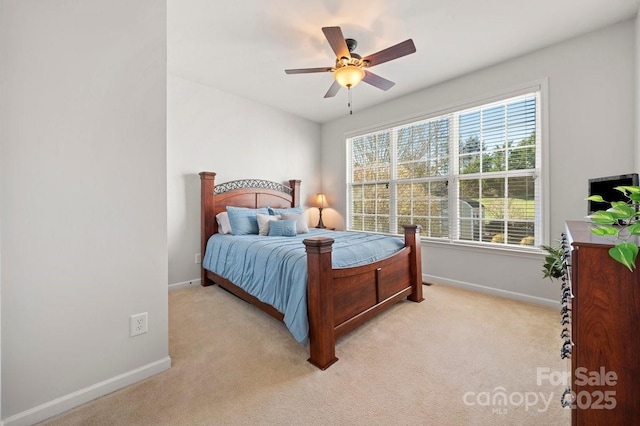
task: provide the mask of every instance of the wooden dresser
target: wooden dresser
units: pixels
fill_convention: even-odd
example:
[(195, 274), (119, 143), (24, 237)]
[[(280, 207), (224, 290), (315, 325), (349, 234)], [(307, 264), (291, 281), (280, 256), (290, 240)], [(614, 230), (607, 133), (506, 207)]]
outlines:
[(640, 424), (640, 267), (632, 272), (611, 258), (608, 253), (612, 242), (593, 236), (589, 230), (590, 224), (586, 222), (573, 221), (566, 224), (565, 249), (567, 253), (568, 275), (563, 286), (563, 321), (570, 332), (567, 340), (567, 330), (563, 331), (565, 342), (571, 342), (570, 354), (562, 354), (571, 360), (571, 389), (565, 395), (564, 401), (572, 406), (572, 425), (625, 425)]

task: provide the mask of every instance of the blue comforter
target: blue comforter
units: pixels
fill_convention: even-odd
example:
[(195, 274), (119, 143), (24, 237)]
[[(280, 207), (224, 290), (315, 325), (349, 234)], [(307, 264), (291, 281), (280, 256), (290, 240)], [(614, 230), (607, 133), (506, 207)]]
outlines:
[(365, 264), (388, 257), (404, 247), (404, 243), (400, 238), (381, 235), (352, 232), (341, 232), (311, 229), (309, 233), (300, 234), (295, 237), (275, 237), (271, 236), (215, 234), (208, 241), (203, 262), (203, 267), (229, 280), (260, 300), (274, 307), (284, 315), (284, 322), (297, 341), (307, 345), (309, 329), (307, 311), (307, 267), (305, 247), (301, 240), (312, 237), (323, 236), (334, 238), (332, 258), (333, 268), (349, 267)]

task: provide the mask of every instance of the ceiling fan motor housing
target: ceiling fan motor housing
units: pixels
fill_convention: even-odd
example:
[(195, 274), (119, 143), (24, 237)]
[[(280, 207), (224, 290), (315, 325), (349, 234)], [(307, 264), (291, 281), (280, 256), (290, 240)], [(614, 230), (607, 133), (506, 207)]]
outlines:
[(354, 39), (348, 38), (344, 39), (351, 57), (351, 61), (346, 57), (337, 58), (336, 63), (341, 61), (343, 66), (345, 65), (364, 66), (368, 66), (368, 61), (362, 61), (362, 57), (358, 54), (354, 52), (354, 51), (357, 46), (357, 41)]
[(344, 40), (350, 53), (354, 51), (357, 46), (357, 41), (354, 39), (348, 38)]

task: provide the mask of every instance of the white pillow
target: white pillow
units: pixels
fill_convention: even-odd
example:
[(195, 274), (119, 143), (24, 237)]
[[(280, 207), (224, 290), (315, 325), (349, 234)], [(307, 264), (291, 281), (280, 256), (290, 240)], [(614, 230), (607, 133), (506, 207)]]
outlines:
[(229, 220), (227, 212), (221, 212), (216, 215), (216, 220), (218, 224), (218, 232), (224, 234), (231, 234), (232, 232), (231, 226)]
[(304, 233), (308, 233), (309, 231), (307, 220), (305, 213), (282, 213), (280, 217), (284, 220), (291, 219), (296, 219), (296, 232), (299, 234)]
[(257, 235), (266, 236), (269, 234), (269, 221), (277, 221), (282, 217), (279, 215), (257, 214), (257, 219), (259, 231)]

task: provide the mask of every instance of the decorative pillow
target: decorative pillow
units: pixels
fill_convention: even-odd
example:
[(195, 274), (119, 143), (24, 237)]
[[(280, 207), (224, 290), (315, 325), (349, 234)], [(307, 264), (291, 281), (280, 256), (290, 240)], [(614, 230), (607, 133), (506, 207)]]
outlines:
[(221, 212), (216, 215), (216, 220), (218, 224), (218, 232), (222, 234), (231, 234), (232, 232), (231, 226), (229, 220), (228, 213), (226, 212)]
[(254, 209), (239, 207), (227, 206), (227, 212), (233, 235), (237, 235), (258, 234), (259, 231), (257, 219), (257, 214), (268, 214), (268, 213), (266, 208)]
[(276, 221), (281, 219), (280, 215), (257, 214), (257, 219), (259, 231), (257, 235), (266, 236), (269, 234), (269, 227), (270, 229), (269, 222)]
[(296, 231), (298, 234), (305, 233), (309, 232), (306, 215), (303, 213), (282, 213), (280, 217), (284, 220), (296, 220)]
[(268, 236), (282, 236), (289, 237), (296, 236), (296, 220), (277, 220), (269, 223), (269, 231)]
[(278, 215), (284, 213), (302, 213), (304, 212), (303, 208), (300, 205), (299, 207), (289, 208), (275, 208), (267, 207), (269, 214), (274, 215)]

